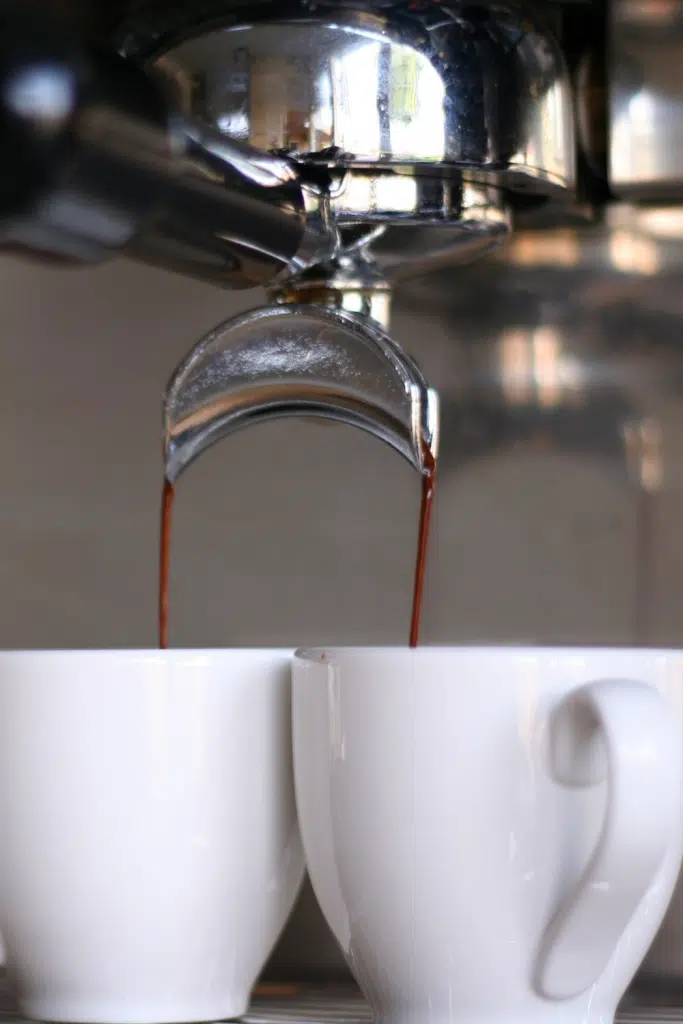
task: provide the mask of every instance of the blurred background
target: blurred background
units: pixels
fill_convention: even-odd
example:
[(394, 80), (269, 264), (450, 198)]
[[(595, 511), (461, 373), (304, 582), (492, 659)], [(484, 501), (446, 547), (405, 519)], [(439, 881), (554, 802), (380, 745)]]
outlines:
[[(682, 276), (676, 267), (643, 274), (605, 268), (554, 266), (548, 236), (539, 237), (532, 260), (524, 237), (502, 258), (412, 283), (395, 300), (392, 331), (442, 393), (443, 415), (440, 473), (422, 632), (426, 642), (506, 641), (679, 643), (683, 637), (683, 427)], [(93, 271), (39, 269), (7, 258), (0, 262), (0, 402), (2, 472), (0, 514), (0, 644), (4, 647), (148, 646), (156, 643), (156, 595), (161, 459), (161, 396), (173, 367), (200, 335), (222, 320), (265, 299), (257, 293), (229, 293), (121, 261)], [(338, 424), (282, 421), (241, 433), (211, 450), (184, 475), (178, 488), (172, 562), (171, 644), (225, 646), (324, 642), (401, 643), (407, 640), (420, 487), (418, 477), (395, 453), (369, 436)]]

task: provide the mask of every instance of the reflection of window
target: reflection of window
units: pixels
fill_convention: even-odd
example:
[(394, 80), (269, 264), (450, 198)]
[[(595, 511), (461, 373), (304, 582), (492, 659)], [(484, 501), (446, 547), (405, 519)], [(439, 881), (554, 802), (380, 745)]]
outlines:
[(579, 241), (575, 232), (569, 230), (557, 232), (520, 234), (512, 237), (508, 246), (509, 257), (511, 262), (519, 266), (536, 266), (545, 265), (571, 267), (578, 265), (580, 257)]
[(425, 59), (407, 47), (396, 46), (392, 52), (391, 71), (390, 113), (392, 148), (396, 151), (409, 154), (421, 159), (440, 160), (444, 157), (445, 136), (444, 131), (444, 86), (438, 71)]
[(683, 210), (678, 207), (655, 207), (627, 211), (636, 220), (638, 225), (657, 238), (664, 238), (676, 240), (683, 238)]
[(314, 91), (315, 97), (315, 108), (312, 114), (312, 141), (311, 148), (314, 152), (328, 147), (333, 144), (334, 118), (332, 89), (329, 76), (323, 72), (317, 74)]
[(656, 274), (659, 269), (660, 259), (656, 243), (646, 237), (627, 231), (620, 230), (612, 233), (609, 242), (610, 255), (613, 266), (622, 272), (639, 274), (648, 276)]
[(391, 82), (389, 100), (391, 120), (403, 124), (410, 124), (417, 113), (417, 106), (419, 71), (417, 55), (411, 51), (407, 51), (401, 48), (393, 48), (391, 55)]
[(626, 448), (627, 460), (632, 473), (642, 488), (652, 493), (661, 488), (664, 474), (662, 443), (662, 431), (658, 422), (650, 417), (639, 421), (630, 421), (623, 425), (622, 432)]
[(342, 202), (345, 209), (355, 212), (365, 211), (369, 214), (376, 214), (388, 211), (412, 213), (417, 205), (417, 182), (411, 177), (400, 175), (389, 175), (378, 177), (350, 177), (345, 183)]
[(378, 41), (362, 39), (344, 54), (331, 60), (332, 104), (336, 143), (345, 150), (361, 156), (376, 156), (382, 153), (382, 121), (379, 106), (384, 96), (387, 108), (381, 112), (386, 121), (384, 140), (392, 154), (430, 160), (442, 160), (444, 152), (444, 87), (438, 72), (428, 61), (407, 46), (391, 44), (388, 65), (382, 58), (387, 44)]
[(581, 388), (581, 373), (579, 364), (562, 350), (561, 338), (555, 327), (544, 326), (531, 330), (509, 328), (503, 332), (501, 343), (501, 365), (503, 390), (507, 401), (514, 405), (537, 404), (545, 408), (550, 408), (559, 405), (566, 393), (577, 393)]
[(376, 154), (380, 148), (380, 123), (376, 100), (379, 77), (379, 67), (380, 43), (363, 41), (342, 56), (331, 59), (332, 97), (336, 142), (344, 150), (361, 156)]

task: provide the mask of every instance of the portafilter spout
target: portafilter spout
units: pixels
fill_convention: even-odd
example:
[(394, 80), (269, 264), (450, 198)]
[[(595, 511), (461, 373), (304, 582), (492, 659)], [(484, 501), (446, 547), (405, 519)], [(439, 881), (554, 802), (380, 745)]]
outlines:
[(415, 362), (374, 323), (358, 314), (310, 305), (290, 304), (258, 308), (221, 324), (198, 343), (172, 375), (164, 399), (164, 441), (166, 478), (172, 483), (201, 452), (224, 437), (250, 424), (284, 416), (311, 416), (340, 421), (372, 433), (400, 453), (421, 473), (438, 451), (438, 396), (427, 384)]

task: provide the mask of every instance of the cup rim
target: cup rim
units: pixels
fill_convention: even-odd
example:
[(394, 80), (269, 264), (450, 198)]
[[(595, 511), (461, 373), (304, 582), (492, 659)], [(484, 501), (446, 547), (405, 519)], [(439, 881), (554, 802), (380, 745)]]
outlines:
[(294, 661), (316, 663), (336, 662), (334, 660), (362, 657), (368, 658), (409, 657), (416, 660), (441, 654), (456, 658), (497, 659), (504, 656), (529, 659), (610, 657), (659, 658), (683, 657), (683, 648), (621, 644), (610, 645), (590, 644), (538, 644), (514, 644), (445, 645), (420, 645), (416, 648), (411, 648), (406, 645), (365, 645), (349, 646), (339, 645), (298, 647), (293, 653)]
[(171, 663), (190, 660), (205, 661), (225, 661), (234, 658), (246, 658), (268, 656), (280, 656), (292, 659), (293, 647), (255, 647), (222, 648), (218, 647), (202, 648), (169, 648), (165, 649), (152, 647), (128, 648), (85, 648), (79, 649), (53, 648), (0, 649), (0, 661), (31, 659), (36, 660), (88, 660), (95, 661), (103, 658), (120, 661), (144, 661), (162, 663)]

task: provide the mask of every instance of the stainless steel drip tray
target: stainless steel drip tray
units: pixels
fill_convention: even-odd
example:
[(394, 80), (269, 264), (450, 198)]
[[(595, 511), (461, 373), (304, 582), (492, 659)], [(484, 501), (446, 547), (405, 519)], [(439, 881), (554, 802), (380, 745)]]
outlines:
[[(249, 1012), (240, 1020), (245, 1024), (370, 1024), (373, 1018), (370, 1008), (356, 988), (327, 987), (293, 984), (259, 986), (256, 991)], [(680, 1008), (673, 1006), (640, 1006), (637, 1000), (628, 998), (617, 1016), (617, 1024), (683, 1024), (683, 995)], [(20, 1024), (22, 1020), (12, 1002), (4, 976), (0, 980), (0, 1024)]]
[(369, 1024), (373, 1018), (369, 1006), (359, 991), (352, 987), (345, 988), (293, 985), (288, 993), (283, 985), (279, 992), (275, 986), (266, 986), (256, 990), (249, 1014), (243, 1019), (248, 1024), (343, 1024)]
[[(370, 1008), (358, 991), (350, 988), (346, 990), (300, 987), (290, 995), (256, 994), (249, 1014), (244, 1018), (245, 1024), (324, 1024), (371, 1024), (373, 1017)], [(680, 1007), (670, 1006), (641, 1006), (635, 1001), (625, 1001), (617, 1016), (617, 1024), (683, 1024), (683, 994)]]
[[(249, 1012), (240, 1020), (245, 1024), (316, 1024), (368, 1024), (373, 1020), (370, 1008), (357, 989), (350, 987), (326, 987), (292, 984), (261, 985), (256, 989)], [(10, 994), (4, 970), (0, 969), (0, 1024), (24, 1024), (25, 1019), (20, 1016)]]

